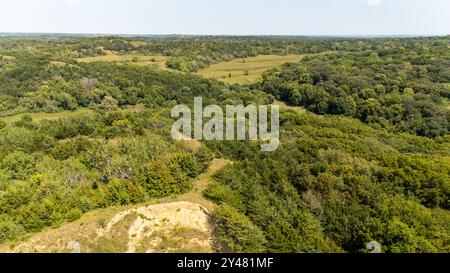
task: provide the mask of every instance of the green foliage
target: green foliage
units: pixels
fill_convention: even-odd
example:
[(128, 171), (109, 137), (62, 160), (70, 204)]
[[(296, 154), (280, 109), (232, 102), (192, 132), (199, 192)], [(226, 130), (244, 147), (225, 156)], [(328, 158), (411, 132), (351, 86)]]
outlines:
[(128, 42), (121, 39), (113, 39), (109, 41), (108, 41), (105, 46), (105, 49), (108, 50), (121, 52), (122, 51), (129, 51), (134, 50), (134, 46)]
[(126, 205), (139, 203), (144, 201), (147, 197), (144, 189), (139, 185), (134, 184), (129, 181), (123, 181), (115, 179), (107, 185), (105, 189), (106, 193), (107, 202), (112, 205)]
[(25, 234), (25, 232), (23, 228), (15, 223), (10, 219), (8, 219), (8, 217), (0, 215), (0, 243), (4, 243), (6, 241), (12, 240), (21, 236)]
[(228, 143), (208, 142), (209, 147), (238, 161), (216, 174), (216, 181), (204, 194), (218, 204), (226, 204), (239, 209), (262, 231), (267, 241), (266, 246), (267, 251), (280, 252), (337, 252), (342, 251), (357, 252), (364, 251), (366, 244), (373, 240), (381, 242), (383, 252), (448, 252), (450, 220), (448, 205), (450, 196), (448, 189), (450, 184), (448, 155), (450, 146), (447, 141), (435, 140), (404, 134), (388, 133), (382, 130), (371, 128), (356, 120), (342, 117), (303, 115), (288, 110), (281, 113), (282, 143), (278, 151), (271, 154), (260, 152), (258, 146), (247, 143)]
[(205, 190), (204, 195), (209, 199), (219, 204), (221, 203), (225, 203), (235, 208), (240, 209), (244, 209), (244, 202), (243, 197), (236, 192), (232, 191), (228, 186), (220, 184), (221, 183), (214, 182)]
[(414, 63), (421, 47), (409, 46), (408, 51), (396, 44), (399, 50), (372, 49), (359, 52), (335, 52), (313, 57), (307, 57), (298, 64), (287, 64), (280, 68), (269, 71), (264, 74), (261, 84), (255, 86), (280, 99), (293, 105), (302, 106), (315, 113), (320, 114), (345, 115), (358, 118), (364, 122), (386, 128), (394, 127), (396, 131), (407, 132), (423, 136), (432, 137), (442, 136), (448, 133), (450, 126), (450, 116), (449, 111), (443, 103), (447, 98), (447, 92), (442, 92), (442, 82), (447, 81), (445, 71), (447, 71), (450, 55), (442, 51), (436, 50), (423, 57), (430, 61), (423, 63)]
[(256, 253), (265, 251), (265, 239), (263, 234), (246, 216), (241, 214), (235, 208), (225, 205), (221, 205), (216, 210), (214, 217), (219, 230), (218, 238), (232, 251), (235, 252), (243, 252)]
[(159, 197), (186, 192), (193, 187), (192, 180), (188, 177), (192, 175), (193, 169), (186, 165), (186, 162), (180, 161), (179, 155), (176, 155), (164, 161), (160, 160), (152, 160), (146, 167), (143, 176), (140, 180), (149, 195), (153, 197)]
[(166, 61), (166, 66), (171, 69), (177, 70), (185, 72), (196, 72), (202, 68), (204, 68), (204, 66), (193, 60), (189, 58), (183, 57), (172, 57)]
[[(399, 39), (315, 39), (272, 37), (217, 37), (141, 38), (149, 42), (136, 47), (130, 39), (117, 37), (0, 37), (0, 54), (13, 57), (0, 60), (0, 118), (20, 114), (21, 119), (0, 121), (0, 243), (19, 240), (22, 236), (78, 219), (86, 212), (104, 207), (133, 204), (186, 192), (193, 188), (195, 178), (206, 170), (214, 157), (224, 157), (234, 161), (218, 173), (204, 195), (219, 205), (215, 215), (220, 240), (234, 252), (365, 252), (367, 242), (379, 241), (384, 252), (450, 252), (450, 150), (448, 101), (450, 97), (448, 37)], [(191, 105), (195, 96), (203, 97), (204, 104), (271, 104), (276, 99), (307, 108), (312, 113), (300, 114), (286, 106), (281, 115), (281, 146), (273, 153), (261, 153), (257, 142), (204, 142), (198, 151), (170, 139), (170, 109), (177, 104)], [(262, 82), (249, 86), (229, 85), (188, 74), (213, 63), (263, 54), (283, 54), (304, 54), (304, 59), (299, 64), (289, 64), (265, 73)], [(74, 58), (108, 54), (103, 50), (110, 50), (117, 54), (135, 53), (170, 56), (168, 67), (189, 73), (170, 72), (133, 64), (100, 63), (77, 63)], [(51, 113), (53, 120), (40, 119), (41, 112)]]
[(35, 167), (36, 165), (37, 159), (35, 155), (30, 155), (21, 151), (17, 151), (8, 155), (1, 160), (0, 165), (0, 169), (3, 169), (7, 173), (9, 173), (9, 175), (12, 179), (23, 180), (27, 178), (32, 175), (35, 171)]

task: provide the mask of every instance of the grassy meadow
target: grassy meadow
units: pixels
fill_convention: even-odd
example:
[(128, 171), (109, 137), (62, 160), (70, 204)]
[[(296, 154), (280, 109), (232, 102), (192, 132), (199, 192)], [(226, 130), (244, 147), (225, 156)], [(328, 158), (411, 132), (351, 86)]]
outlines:
[[(28, 115), (32, 118), (33, 122), (39, 122), (43, 120), (55, 120), (72, 117), (80, 115), (94, 113), (94, 110), (87, 108), (80, 108), (74, 111), (65, 111), (54, 113), (38, 112), (40, 113), (22, 113), (10, 116), (0, 117), (0, 120), (2, 120), (9, 124), (12, 124), (18, 121), (20, 121), (23, 116)], [(139, 105), (128, 106), (124, 108), (119, 109), (116, 111), (123, 112), (128, 112), (132, 113), (141, 112), (145, 110), (145, 106), (141, 104), (137, 104)]]
[(78, 58), (77, 61), (80, 62), (90, 63), (95, 62), (106, 62), (129, 63), (135, 63), (138, 65), (143, 66), (152, 65), (158, 68), (165, 70), (167, 69), (166, 64), (168, 57), (159, 55), (145, 55), (141, 53), (129, 52), (131, 53), (122, 54), (114, 52), (108, 51), (106, 55), (92, 57)]
[(284, 102), (276, 100), (274, 103), (274, 104), (279, 106), (281, 108), (279, 109), (287, 110), (291, 110), (298, 113), (299, 114), (304, 114), (308, 113), (312, 114), (305, 108), (300, 106), (294, 106), (288, 105)]
[(298, 62), (302, 59), (302, 55), (289, 55), (285, 56), (267, 55), (262, 55), (243, 59), (238, 59), (231, 61), (214, 64), (205, 69), (202, 70), (196, 74), (206, 77), (220, 80), (232, 84), (236, 83), (243, 84), (253, 83), (258, 81), (263, 73), (268, 70), (289, 62)]
[[(302, 59), (302, 55), (289, 55), (285, 56), (269, 55), (260, 55), (260, 56), (236, 59), (231, 61), (221, 62), (210, 66), (200, 71), (196, 74), (203, 77), (215, 79), (231, 84), (247, 84), (257, 82), (263, 73), (268, 70), (289, 62), (298, 62)], [(92, 57), (78, 58), (77, 61), (86, 63), (99, 62), (133, 63), (142, 66), (152, 65), (157, 68), (164, 70), (169, 70), (165, 64), (169, 57), (158, 55), (147, 55), (135, 52), (131, 52), (124, 54), (116, 53), (118, 52), (107, 51), (107, 55)]]
[(0, 118), (2, 120), (6, 122), (7, 123), (14, 123), (21, 120), (21, 118), (25, 115), (29, 115), (32, 119), (35, 122), (39, 122), (43, 120), (56, 120), (60, 119), (79, 115), (92, 112), (92, 110), (85, 108), (80, 108), (80, 109), (73, 111), (64, 111), (56, 113), (47, 113), (43, 112), (39, 113), (24, 113), (6, 117)]

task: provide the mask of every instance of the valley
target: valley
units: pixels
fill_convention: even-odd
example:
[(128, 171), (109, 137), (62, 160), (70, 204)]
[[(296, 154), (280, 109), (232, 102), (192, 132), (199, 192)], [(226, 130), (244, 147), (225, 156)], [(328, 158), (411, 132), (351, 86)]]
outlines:
[[(378, 242), (385, 253), (450, 253), (450, 119), (448, 102), (450, 98), (450, 37), (383, 37), (185, 36), (57, 35), (6, 36), (0, 38), (0, 252), (170, 253), (174, 252), (301, 253), (368, 253), (367, 243)], [(172, 137), (171, 127), (178, 120), (171, 113), (175, 106), (184, 105), (191, 109), (197, 97), (202, 97), (203, 105), (279, 106), (280, 145), (270, 152), (261, 151), (261, 141), (178, 141)]]

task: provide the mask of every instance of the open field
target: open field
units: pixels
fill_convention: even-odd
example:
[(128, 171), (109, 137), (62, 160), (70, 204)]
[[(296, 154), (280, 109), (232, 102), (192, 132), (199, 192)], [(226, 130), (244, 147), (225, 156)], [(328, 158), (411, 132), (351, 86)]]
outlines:
[(304, 114), (308, 113), (308, 110), (303, 107), (299, 106), (292, 106), (288, 105), (284, 102), (280, 101), (275, 101), (274, 104), (279, 106), (281, 108), (279, 109), (292, 110), (300, 114)]
[[(278, 56), (274, 55), (262, 55), (243, 59), (238, 59), (231, 61), (214, 64), (209, 67), (198, 72), (197, 74), (204, 77), (217, 79), (231, 84), (236, 83), (244, 84), (251, 83), (258, 81), (263, 73), (268, 70), (279, 66), (288, 62), (299, 62), (303, 57), (299, 55)], [(106, 55), (94, 57), (88, 57), (76, 59), (79, 62), (84, 62), (88, 63), (95, 62), (106, 62), (129, 63), (134, 63), (138, 65), (145, 66), (152, 65), (163, 70), (169, 70), (166, 66), (166, 61), (170, 57), (158, 55), (144, 55), (140, 53), (133, 53), (121, 54), (109, 51), (108, 51)]]
[[(198, 72), (197, 75), (209, 78), (220, 80), (231, 84), (235, 83), (244, 84), (253, 83), (258, 81), (263, 73), (268, 70), (279, 66), (288, 62), (298, 62), (302, 59), (302, 55), (289, 55), (285, 56), (267, 55), (258, 56), (242, 59), (237, 59), (232, 61), (222, 62), (209, 66), (209, 67)], [(163, 70), (171, 70), (166, 67), (166, 62), (169, 57), (158, 55), (145, 55), (133, 52), (134, 53), (121, 54), (109, 51), (108, 50), (107, 55), (92, 57), (86, 57), (77, 59), (78, 62), (84, 62), (88, 63), (95, 62), (106, 62), (129, 63), (134, 63), (141, 66), (153, 66)]]
[(4, 60), (5, 61), (14, 61), (16, 58), (12, 56), (2, 55), (0, 55), (0, 61)]
[[(207, 68), (200, 71), (196, 74), (209, 78), (212, 78), (226, 82), (231, 84), (236, 83), (242, 84), (251, 83), (258, 81), (263, 73), (268, 70), (289, 62), (298, 62), (302, 59), (302, 55), (274, 56), (276, 55), (262, 55), (260, 56), (242, 59), (238, 59), (231, 61), (214, 64)], [(245, 74), (247, 70), (248, 75)]]
[[(86, 108), (81, 108), (74, 111), (65, 111), (53, 113), (47, 113), (43, 112), (37, 113), (23, 113), (11, 116), (5, 117), (0, 117), (0, 119), (7, 123), (11, 124), (20, 120), (23, 116), (27, 115), (31, 116), (33, 122), (39, 122), (43, 120), (56, 120), (64, 118), (71, 117), (94, 112), (93, 110)], [(145, 106), (141, 104), (131, 106), (121, 109), (117, 109), (119, 110), (129, 112), (140, 112), (145, 110)]]
[(168, 68), (166, 68), (166, 62), (168, 58), (167, 56), (155, 55), (145, 55), (138, 53), (133, 53), (121, 54), (109, 51), (108, 51), (106, 55), (101, 56), (93, 57), (78, 58), (77, 61), (80, 62), (92, 63), (93, 62), (106, 62), (129, 63), (134, 63), (138, 65), (144, 66), (151, 65), (159, 68), (164, 70)]
[(80, 108), (80, 109), (73, 111), (64, 111), (56, 113), (29, 113), (19, 114), (7, 117), (0, 118), (2, 120), (6, 122), (7, 123), (13, 123), (19, 121), (24, 115), (28, 115), (31, 116), (32, 120), (35, 122), (39, 122), (43, 120), (55, 120), (68, 117), (76, 116), (81, 114), (90, 113), (92, 112), (92, 110), (85, 108)]
[(143, 46), (147, 45), (149, 43), (145, 41), (131, 41), (130, 43), (134, 46), (136, 47)]

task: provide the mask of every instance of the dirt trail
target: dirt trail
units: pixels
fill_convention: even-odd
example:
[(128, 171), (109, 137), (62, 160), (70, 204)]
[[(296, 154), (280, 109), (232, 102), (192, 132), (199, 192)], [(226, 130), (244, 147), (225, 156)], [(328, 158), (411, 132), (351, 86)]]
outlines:
[(231, 163), (231, 161), (224, 159), (214, 159), (211, 164), (208, 170), (204, 174), (200, 175), (196, 183), (195, 184), (194, 188), (191, 192), (181, 195), (175, 199), (182, 201), (194, 202), (201, 205), (208, 209), (208, 211), (212, 211), (215, 205), (210, 201), (204, 198), (203, 193), (208, 187), (210, 182), (212, 181), (212, 176), (220, 170)]
[(0, 252), (35, 252), (46, 253), (88, 252), (101, 253), (108, 252), (121, 253), (126, 252), (130, 253), (139, 252), (155, 253), (174, 252), (192, 252), (199, 253), (216, 251), (213, 238), (213, 229), (211, 223), (211, 213), (214, 207), (212, 203), (204, 198), (202, 194), (211, 181), (213, 174), (232, 162), (224, 159), (214, 159), (208, 170), (198, 178), (192, 191), (172, 199), (163, 200), (159, 203), (142, 206), (136, 206), (128, 208), (112, 208), (91, 212), (84, 216), (78, 221), (65, 225), (60, 228), (42, 232), (12, 247), (0, 246)]

